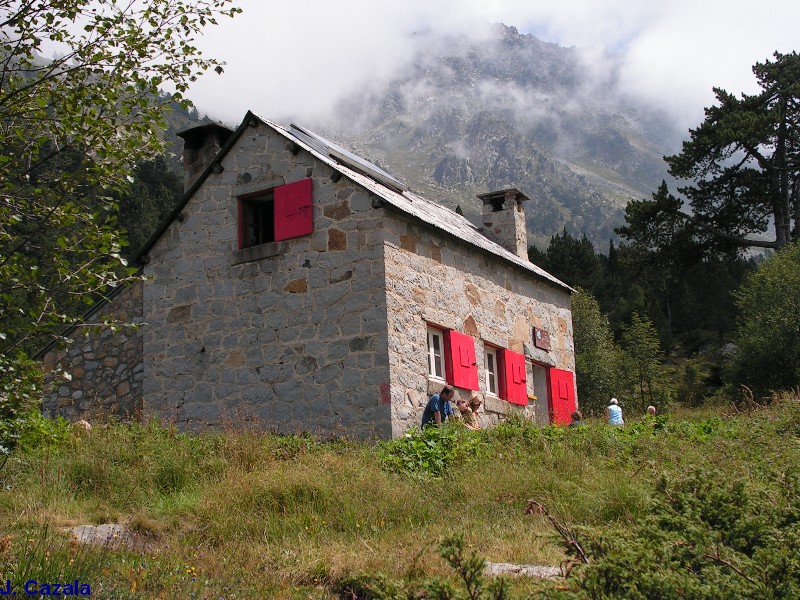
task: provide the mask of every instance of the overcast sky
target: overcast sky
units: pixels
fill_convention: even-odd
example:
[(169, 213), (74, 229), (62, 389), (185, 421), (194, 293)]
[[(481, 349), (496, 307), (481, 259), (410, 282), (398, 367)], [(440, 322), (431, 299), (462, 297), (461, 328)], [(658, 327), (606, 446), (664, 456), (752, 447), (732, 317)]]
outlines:
[(623, 85), (670, 112), (682, 129), (696, 125), (703, 119), (702, 109), (713, 102), (712, 86), (720, 86), (735, 94), (757, 90), (750, 66), (771, 56), (774, 51), (789, 52), (800, 49), (800, 0), (659, 0), (394, 0), (237, 0), (244, 13), (208, 29), (200, 45), (208, 55), (227, 62), (223, 76), (208, 73), (198, 81), (189, 93), (201, 113), (230, 124), (239, 124), (247, 109), (279, 122), (323, 119), (336, 101), (366, 80), (384, 77), (403, 62), (416, 30), (465, 31), (477, 37), (485, 35), (489, 23), (501, 22), (549, 42), (578, 48), (589, 62), (606, 53), (619, 54), (623, 61)]

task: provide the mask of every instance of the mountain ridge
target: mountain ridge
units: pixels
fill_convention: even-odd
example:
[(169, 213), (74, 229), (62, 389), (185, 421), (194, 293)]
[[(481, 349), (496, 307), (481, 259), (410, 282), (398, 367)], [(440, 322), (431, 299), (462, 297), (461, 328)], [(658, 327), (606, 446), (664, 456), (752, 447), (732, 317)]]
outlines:
[(616, 62), (609, 56), (602, 70), (593, 72), (581, 60), (576, 49), (557, 46), (498, 23), (489, 38), (477, 41), (464, 36), (442, 36), (430, 31), (415, 36), (415, 52), (392, 77), (355, 92), (339, 104), (333, 123), (318, 123), (313, 126), (411, 184), (414, 190), (451, 208), (460, 205), (468, 218), (479, 223), (480, 204), (475, 194), (505, 187), (518, 187), (532, 199), (526, 208), (530, 242), (542, 245), (563, 228), (575, 235), (585, 234), (599, 248), (615, 237), (613, 229), (622, 224), (626, 202), (648, 196), (667, 175), (663, 155), (671, 152), (678, 134), (664, 115), (622, 94), (616, 81)]

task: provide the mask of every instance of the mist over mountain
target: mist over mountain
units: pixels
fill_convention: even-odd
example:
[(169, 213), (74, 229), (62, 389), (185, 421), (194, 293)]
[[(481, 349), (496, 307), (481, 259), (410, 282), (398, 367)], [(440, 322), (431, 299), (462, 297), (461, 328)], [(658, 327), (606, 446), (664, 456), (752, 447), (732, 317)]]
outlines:
[(576, 236), (585, 233), (601, 250), (606, 248), (614, 228), (622, 223), (624, 207), (629, 200), (649, 197), (667, 173), (663, 155), (676, 152), (685, 132), (677, 131), (663, 114), (619, 93), (614, 58), (606, 57), (591, 67), (574, 48), (563, 48), (517, 32), (515, 28), (497, 24), (493, 36), (480, 40), (425, 31), (415, 35), (415, 50), (391, 78), (357, 89), (339, 106), (332, 121), (311, 125), (400, 177), (416, 191), (451, 208), (460, 205), (469, 219), (479, 222), (480, 203), (475, 194), (515, 185), (532, 199), (525, 205), (531, 242), (545, 245), (550, 236), (565, 228)]

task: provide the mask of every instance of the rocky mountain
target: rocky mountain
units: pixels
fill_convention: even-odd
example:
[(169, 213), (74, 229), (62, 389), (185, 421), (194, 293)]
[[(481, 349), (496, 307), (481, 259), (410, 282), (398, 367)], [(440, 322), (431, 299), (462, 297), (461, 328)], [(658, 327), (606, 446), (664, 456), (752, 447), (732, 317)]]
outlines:
[(414, 54), (391, 78), (355, 92), (338, 108), (337, 127), (322, 126), (322, 131), (403, 179), (417, 191), (454, 209), (459, 204), (467, 217), (479, 222), (480, 202), (474, 194), (515, 185), (531, 198), (526, 208), (531, 242), (545, 246), (550, 236), (565, 228), (576, 236), (585, 233), (601, 250), (606, 248), (614, 228), (622, 223), (624, 207), (629, 200), (649, 197), (667, 173), (662, 155), (675, 151), (674, 141), (681, 138), (664, 116), (621, 95), (616, 84), (616, 67), (611, 56), (600, 70), (587, 67), (575, 49), (563, 48), (517, 32), (516, 28), (497, 25), (491, 38), (478, 41), (471, 38), (417, 33)]

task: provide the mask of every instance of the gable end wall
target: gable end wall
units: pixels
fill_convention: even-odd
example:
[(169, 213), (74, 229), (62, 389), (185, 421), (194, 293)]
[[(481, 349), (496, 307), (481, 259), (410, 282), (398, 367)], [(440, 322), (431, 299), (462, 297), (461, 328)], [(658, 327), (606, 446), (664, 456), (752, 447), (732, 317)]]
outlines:
[[(182, 221), (174, 222), (151, 250), (144, 295), (146, 309), (144, 415), (194, 429), (249, 426), (286, 433), (308, 431), (317, 434), (356, 437), (390, 437), (391, 427), (383, 254), (383, 209), (373, 209), (371, 195), (345, 178), (333, 182), (330, 168), (305, 151), (292, 155), (292, 143), (264, 125), (248, 128), (222, 161), (223, 172), (210, 175), (184, 208)], [(237, 197), (311, 177), (312, 181), (314, 233), (262, 248), (237, 253)]]

